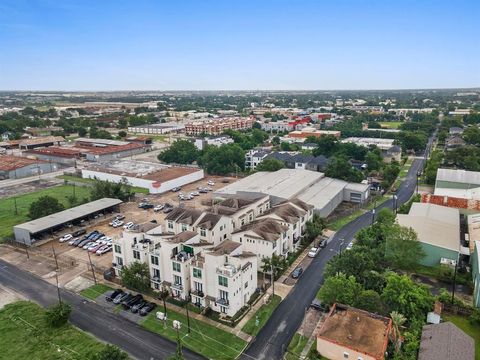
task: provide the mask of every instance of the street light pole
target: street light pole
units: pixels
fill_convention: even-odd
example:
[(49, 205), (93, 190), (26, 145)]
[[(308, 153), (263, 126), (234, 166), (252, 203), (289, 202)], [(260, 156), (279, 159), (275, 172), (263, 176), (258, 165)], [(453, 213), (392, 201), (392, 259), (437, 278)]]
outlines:
[(372, 210), (372, 221), (371, 225), (374, 225), (375, 217), (375, 211), (376, 211), (374, 207)]
[(397, 214), (397, 200), (398, 198), (396, 194), (393, 195), (394, 205), (394, 210), (396, 216)]

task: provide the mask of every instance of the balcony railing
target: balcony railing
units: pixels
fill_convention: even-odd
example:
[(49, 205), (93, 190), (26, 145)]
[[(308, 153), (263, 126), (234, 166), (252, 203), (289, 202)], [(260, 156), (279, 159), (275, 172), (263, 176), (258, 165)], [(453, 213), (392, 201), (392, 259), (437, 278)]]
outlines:
[(173, 283), (172, 282), (171, 287), (176, 289), (179, 290), (183, 290), (183, 285), (179, 283)]
[(228, 307), (229, 305), (229, 300), (227, 299), (221, 298), (217, 298), (216, 301), (217, 305), (219, 305)]

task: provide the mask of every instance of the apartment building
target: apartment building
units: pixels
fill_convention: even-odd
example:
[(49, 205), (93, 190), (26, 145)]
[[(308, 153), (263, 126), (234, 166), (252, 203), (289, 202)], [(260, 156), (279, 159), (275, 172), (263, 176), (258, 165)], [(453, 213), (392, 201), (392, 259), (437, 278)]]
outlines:
[(257, 149), (253, 149), (246, 152), (245, 157), (245, 167), (248, 169), (255, 170), (258, 165), (272, 152), (268, 150)]
[(226, 240), (215, 247), (205, 250), (202, 256), (198, 256), (191, 265), (190, 274), (192, 281), (191, 302), (200, 307), (209, 307), (218, 312), (230, 316), (235, 315), (241, 308), (247, 304), (250, 298), (254, 293), (257, 287), (257, 259), (254, 253), (244, 251), (245, 245), (230, 240)]
[(274, 255), (281, 256), (287, 256), (289, 251), (289, 227), (273, 219), (267, 218), (260, 220), (256, 220), (244, 226), (240, 229), (232, 233), (232, 240), (244, 244), (245, 250), (256, 254), (258, 260), (260, 261), (264, 258), (270, 258)]
[(211, 119), (209, 118), (197, 121), (191, 122), (185, 124), (185, 130), (187, 135), (196, 136), (203, 134), (214, 135), (218, 135), (222, 134), (225, 130), (229, 129), (236, 130), (240, 130), (251, 129), (255, 120), (253, 117), (227, 117), (225, 118), (221, 118)]
[(226, 216), (219, 214), (192, 209), (183, 208), (177, 207), (165, 217), (166, 227), (166, 232), (171, 233), (178, 234), (185, 231), (192, 231), (198, 233), (202, 241), (206, 241), (216, 245), (230, 237), (232, 230), (232, 221)]
[(314, 207), (298, 199), (292, 199), (292, 200), (281, 203), (271, 207), (267, 212), (257, 218), (260, 221), (266, 219), (270, 219), (276, 221), (282, 225), (288, 227), (287, 236), (287, 245), (289, 251), (296, 251), (299, 246), (302, 235), (305, 231), (307, 221), (311, 220), (313, 216), (313, 211)]
[(241, 228), (241, 227), (250, 223), (267, 211), (270, 207), (270, 196), (263, 194), (255, 196), (245, 197), (238, 195), (229, 197), (213, 205), (208, 211), (212, 213), (229, 217), (231, 222), (231, 229), (230, 233)]
[(195, 140), (195, 146), (196, 146), (198, 150), (203, 150), (207, 145), (220, 147), (221, 145), (234, 143), (234, 141), (231, 137), (227, 136), (213, 136), (215, 137), (200, 138)]

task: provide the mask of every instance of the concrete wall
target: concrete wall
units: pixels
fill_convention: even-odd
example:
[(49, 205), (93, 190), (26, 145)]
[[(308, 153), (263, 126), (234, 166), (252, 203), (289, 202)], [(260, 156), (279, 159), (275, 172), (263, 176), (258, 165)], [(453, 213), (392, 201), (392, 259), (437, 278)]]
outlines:
[(103, 181), (120, 182), (124, 177), (133, 186), (144, 188), (148, 189), (150, 194), (155, 194), (167, 192), (176, 187), (188, 184), (204, 178), (204, 173), (202, 169), (192, 173), (161, 183), (160, 187), (154, 187), (155, 181), (151, 180), (113, 174), (90, 170), (82, 169), (82, 178), (96, 178)]
[(23, 244), (30, 245), (28, 246), (32, 245), (31, 236), (29, 231), (19, 228), (15, 227), (13, 228), (14, 232), (15, 240)]
[(461, 189), (470, 189), (478, 187), (480, 187), (480, 185), (471, 183), (472, 184), (466, 183), (453, 182), (447, 181), (443, 181), (437, 180), (435, 185), (436, 189), (437, 187), (442, 188)]
[[(355, 360), (359, 359), (368, 360), (376, 360), (375, 357), (370, 356), (354, 350), (343, 346), (339, 344), (334, 343), (322, 338), (317, 338), (317, 350), (322, 356), (331, 360), (341, 360), (350, 359)], [(348, 357), (347, 357), (343, 354), (348, 354)]]
[(440, 259), (445, 258), (455, 260), (457, 260), (458, 256), (458, 252), (429, 244), (421, 242), (422, 249), (423, 249), (426, 255), (420, 262), (422, 265), (429, 266), (435, 266), (440, 265)]
[(48, 161), (54, 163), (69, 165), (73, 166), (74, 165), (75, 165), (76, 160), (75, 158), (71, 158), (56, 156), (41, 154), (34, 154), (34, 156), (40, 160)]
[(135, 148), (137, 149), (133, 149), (114, 153), (106, 154), (93, 154), (87, 153), (86, 156), (86, 160), (94, 162), (101, 161), (108, 161), (126, 157), (146, 152), (146, 148)]

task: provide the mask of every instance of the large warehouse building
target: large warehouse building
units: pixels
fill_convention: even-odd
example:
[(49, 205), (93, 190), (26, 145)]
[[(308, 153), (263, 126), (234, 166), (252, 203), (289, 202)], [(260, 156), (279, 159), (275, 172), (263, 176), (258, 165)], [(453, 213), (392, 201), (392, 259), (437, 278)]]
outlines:
[(323, 173), (308, 170), (290, 169), (282, 169), (275, 172), (258, 172), (223, 188), (218, 190), (214, 194), (216, 198), (227, 198), (232, 195), (241, 195), (245, 197), (254, 197), (263, 194), (270, 195), (273, 204), (292, 199), (297, 198), (315, 207), (315, 212), (322, 217), (328, 217), (342, 201), (346, 201), (356, 203), (363, 203), (369, 198), (369, 185), (363, 184), (351, 183), (341, 180), (325, 177)]
[(106, 213), (114, 211), (118, 211), (118, 207), (122, 202), (121, 200), (110, 198), (105, 198), (94, 201), (53, 214), (21, 224), (14, 226), (13, 228), (16, 241), (30, 246), (38, 240), (42, 238), (46, 235), (49, 235), (68, 224), (73, 224), (89, 218), (99, 213)]
[(96, 178), (104, 181), (119, 182), (125, 179), (133, 186), (148, 189), (150, 194), (155, 194), (167, 192), (176, 187), (180, 187), (204, 178), (204, 174), (203, 170), (196, 167), (175, 167), (154, 163), (138, 161), (120, 160), (116, 160), (94, 164), (82, 169), (82, 178)]
[(7, 179), (15, 179), (39, 175), (46, 173), (52, 172), (57, 170), (57, 165), (47, 162), (23, 157), (8, 155), (0, 156), (0, 180)]

